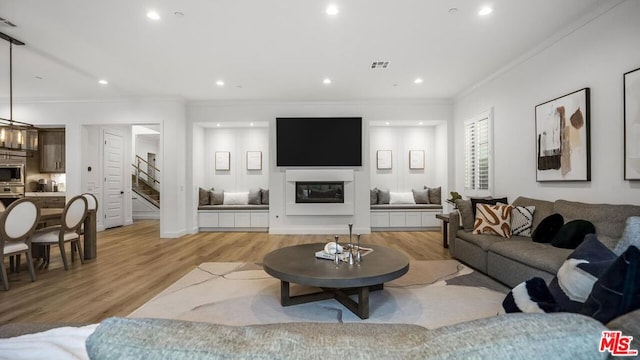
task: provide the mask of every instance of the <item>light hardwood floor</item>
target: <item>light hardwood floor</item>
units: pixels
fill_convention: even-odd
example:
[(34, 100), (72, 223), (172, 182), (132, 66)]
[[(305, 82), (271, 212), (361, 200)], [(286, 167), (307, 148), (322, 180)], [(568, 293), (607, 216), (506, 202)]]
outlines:
[[(51, 247), (51, 263), (48, 269), (36, 269), (37, 281), (31, 282), (23, 259), (20, 273), (9, 273), (10, 291), (0, 291), (0, 324), (19, 322), (54, 322), (58, 321), (94, 323), (111, 316), (126, 316), (202, 262), (260, 262), (265, 254), (277, 248), (304, 243), (333, 241), (330, 235), (270, 235), (266, 233), (231, 232), (227, 233), (199, 233), (175, 239), (159, 238), (159, 221), (137, 221), (132, 225), (98, 232), (97, 258), (82, 265), (77, 259), (65, 272), (57, 247)], [(448, 251), (442, 248), (441, 232), (377, 232), (362, 236), (361, 241), (370, 244), (387, 246), (406, 253), (411, 260), (434, 260), (450, 258)], [(8, 259), (3, 264), (8, 267)]]

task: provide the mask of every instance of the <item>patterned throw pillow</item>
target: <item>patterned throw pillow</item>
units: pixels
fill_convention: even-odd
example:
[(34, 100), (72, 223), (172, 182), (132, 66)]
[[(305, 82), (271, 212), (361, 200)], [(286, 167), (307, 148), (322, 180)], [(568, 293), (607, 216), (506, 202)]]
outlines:
[(513, 207), (509, 205), (498, 205), (478, 204), (477, 207), (473, 233), (476, 234), (486, 234), (499, 236), (507, 238), (511, 238), (511, 215)]
[(640, 308), (640, 269), (640, 250), (636, 247), (632, 245), (614, 261), (610, 267), (603, 272), (595, 283), (587, 300), (579, 313), (590, 316), (600, 321), (605, 324), (621, 315), (628, 313)]
[(529, 206), (525, 207), (513, 207), (511, 221), (511, 227), (512, 235), (517, 235), (530, 237), (531, 236), (533, 221), (533, 215), (535, 211), (535, 206)]
[(570, 254), (558, 271), (556, 276), (549, 285), (549, 289), (554, 298), (561, 307), (562, 311), (575, 312), (579, 312), (583, 304), (589, 296), (595, 283), (603, 272), (615, 261), (616, 257), (614, 253), (598, 240), (594, 233), (586, 236), (584, 241)]
[(550, 292), (544, 280), (537, 276), (518, 285), (508, 293), (502, 304), (506, 313), (524, 312), (525, 313), (547, 313), (560, 311), (560, 309)]

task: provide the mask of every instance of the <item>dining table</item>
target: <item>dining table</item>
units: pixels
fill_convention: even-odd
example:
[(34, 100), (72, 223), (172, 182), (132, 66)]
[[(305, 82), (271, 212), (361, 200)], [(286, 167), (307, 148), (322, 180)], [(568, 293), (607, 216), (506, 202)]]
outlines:
[[(88, 216), (84, 219), (84, 260), (96, 258), (96, 242), (97, 238), (96, 229), (96, 210), (89, 210)], [(46, 227), (50, 223), (58, 224), (64, 211), (64, 208), (41, 208), (38, 223), (43, 225)], [(38, 247), (32, 247), (32, 256), (36, 259), (41, 259), (43, 255), (42, 250)], [(13, 272), (18, 270), (20, 264), (19, 257), (15, 263), (12, 256), (10, 259), (10, 271)]]

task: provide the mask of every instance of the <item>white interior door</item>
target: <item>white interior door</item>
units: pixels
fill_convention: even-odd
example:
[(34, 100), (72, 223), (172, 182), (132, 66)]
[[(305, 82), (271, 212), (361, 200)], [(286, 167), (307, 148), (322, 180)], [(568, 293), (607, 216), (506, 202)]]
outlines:
[(104, 228), (110, 228), (124, 225), (124, 143), (121, 135), (104, 130), (104, 180), (105, 198), (103, 202), (105, 204), (104, 209), (105, 218), (104, 223)]

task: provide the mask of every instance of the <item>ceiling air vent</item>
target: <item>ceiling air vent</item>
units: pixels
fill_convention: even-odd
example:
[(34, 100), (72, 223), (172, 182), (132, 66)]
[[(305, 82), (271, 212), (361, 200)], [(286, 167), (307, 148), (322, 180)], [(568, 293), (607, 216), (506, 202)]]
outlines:
[(389, 61), (373, 61), (371, 64), (371, 69), (386, 69), (389, 67), (390, 63)]
[(3, 26), (16, 27), (16, 25), (10, 21), (1, 17), (0, 18), (0, 26)]

